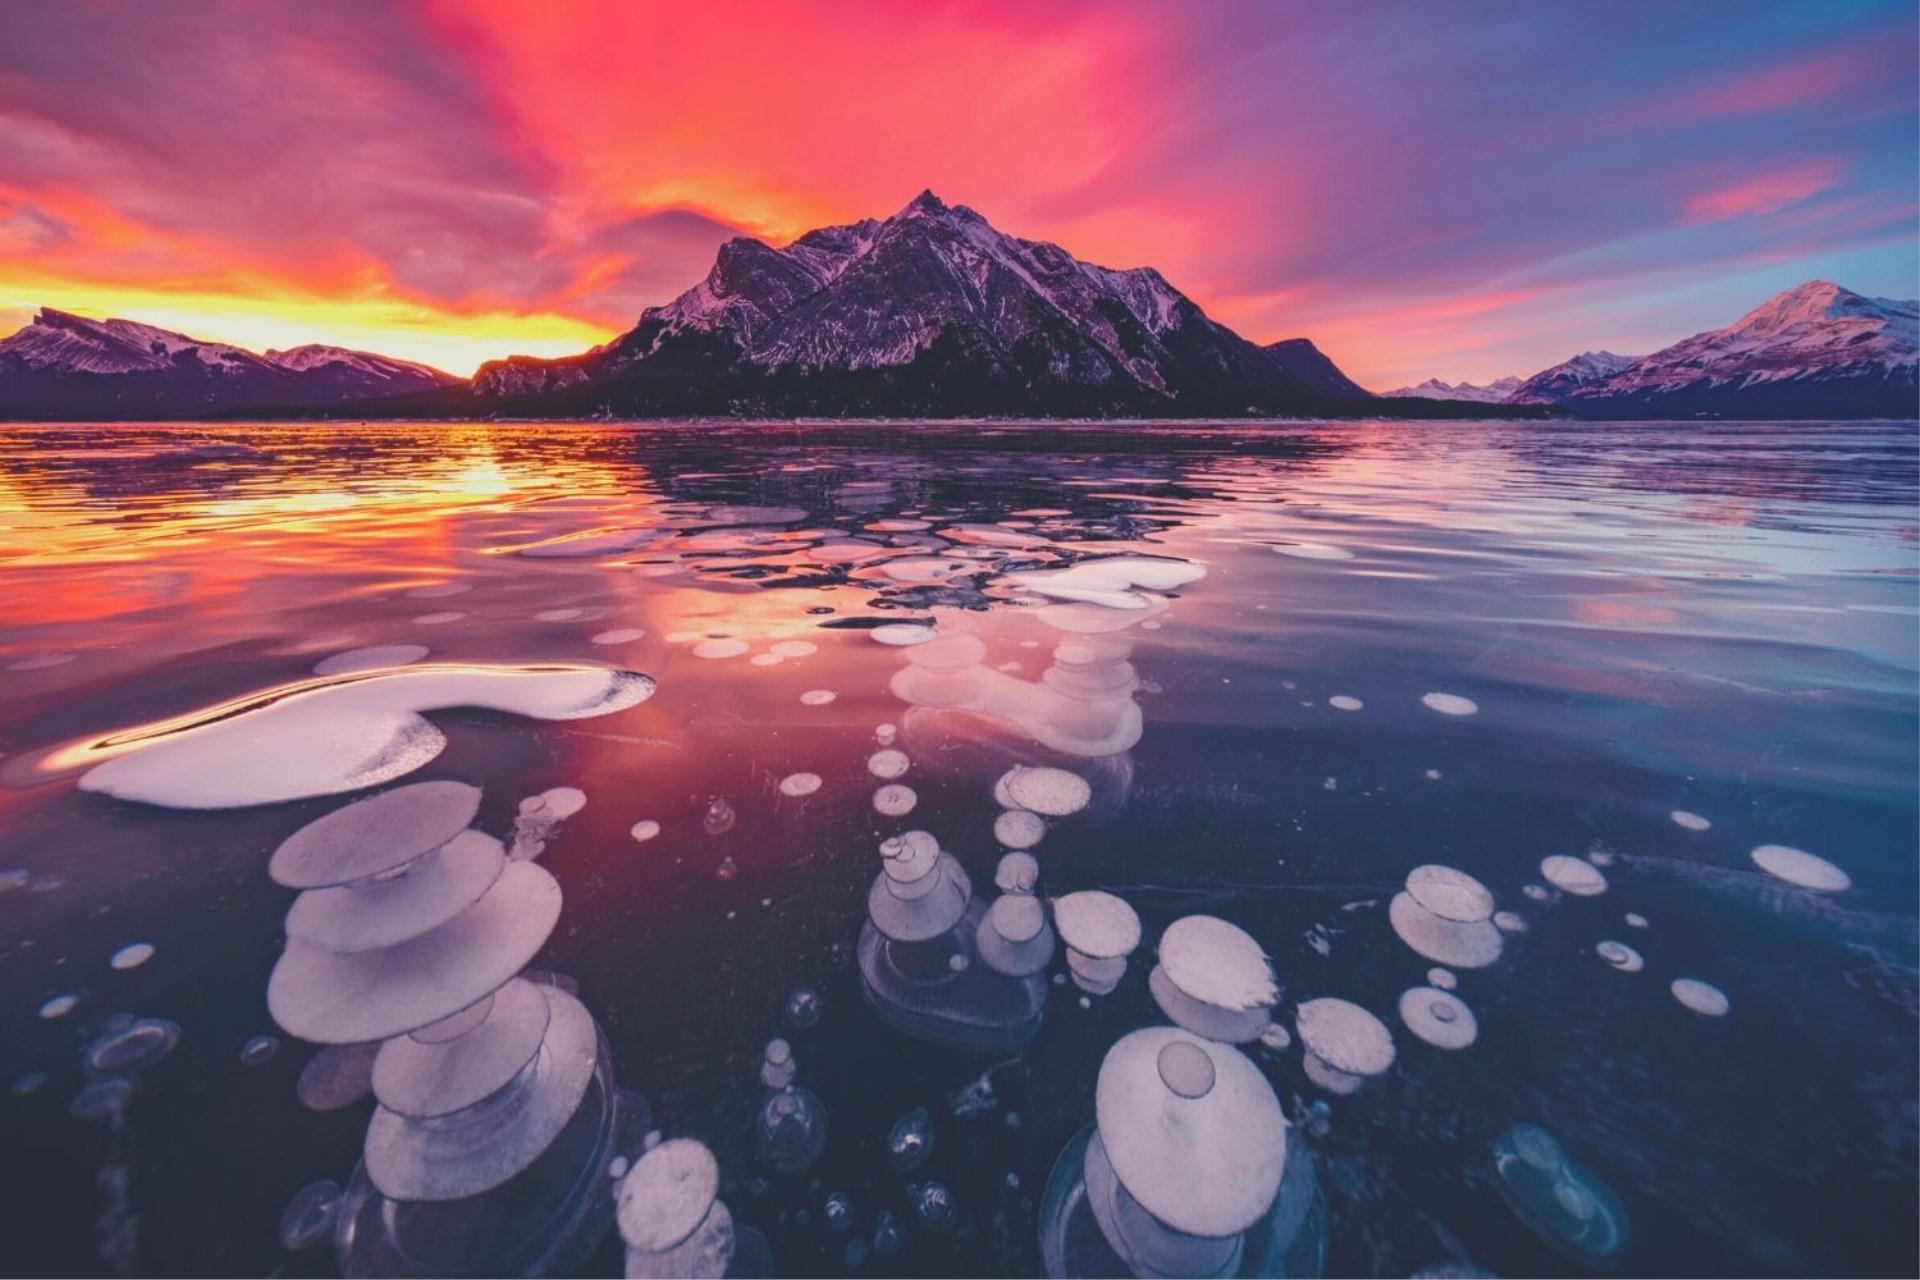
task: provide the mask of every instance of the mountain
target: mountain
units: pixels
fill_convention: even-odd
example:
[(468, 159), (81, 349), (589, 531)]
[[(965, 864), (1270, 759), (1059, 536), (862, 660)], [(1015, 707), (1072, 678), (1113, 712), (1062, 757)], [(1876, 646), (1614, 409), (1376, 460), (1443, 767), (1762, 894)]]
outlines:
[(1484, 385), (1478, 385), (1465, 382), (1450, 384), (1434, 377), (1418, 384), (1381, 393), (1390, 398), (1413, 397), (1445, 401), (1497, 404), (1507, 402), (1510, 396), (1522, 387), (1522, 380), (1516, 376), (1507, 376)]
[(308, 346), (262, 355), (123, 319), (91, 320), (43, 307), (30, 324), (0, 342), (0, 418), (142, 418), (191, 416), (240, 410), (320, 408), (447, 387), (459, 380), (424, 366), (334, 347)]
[(1306, 337), (1282, 340), (1265, 346), (1261, 349), (1273, 360), (1320, 394), (1334, 399), (1357, 400), (1372, 399), (1372, 394), (1347, 377), (1338, 367)]
[(1150, 267), (1116, 270), (1081, 261), (1057, 245), (1006, 236), (975, 212), (924, 192), (891, 217), (810, 231), (782, 249), (742, 237), (723, 244), (707, 278), (666, 305), (645, 310), (632, 331), (583, 355), (557, 360), (516, 357), (484, 365), (473, 381), (475, 397), (507, 412), (715, 413), (872, 415), (981, 414), (1195, 416), (1352, 411), (1367, 395), (1324, 360), (1278, 359), (1216, 322)]
[[(1920, 303), (1867, 297), (1825, 281), (1813, 281), (1777, 295), (1727, 328), (1701, 333), (1603, 375), (1566, 388), (1540, 388), (1555, 404), (1590, 416), (1614, 418), (1748, 417), (1755, 418), (1914, 418), (1920, 411)], [(1528, 381), (1531, 389), (1555, 370)]]
[(1580, 393), (1583, 389), (1621, 372), (1641, 357), (1623, 356), (1607, 351), (1590, 351), (1582, 353), (1532, 376), (1512, 390), (1507, 399), (1511, 403), (1553, 404)]

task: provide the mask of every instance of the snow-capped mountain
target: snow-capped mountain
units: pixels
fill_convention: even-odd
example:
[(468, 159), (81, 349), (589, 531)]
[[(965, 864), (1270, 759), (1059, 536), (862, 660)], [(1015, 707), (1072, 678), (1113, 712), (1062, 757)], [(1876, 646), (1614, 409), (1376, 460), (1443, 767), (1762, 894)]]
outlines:
[(1384, 397), (1397, 398), (1415, 397), (1435, 400), (1492, 404), (1505, 403), (1523, 384), (1523, 380), (1517, 376), (1507, 376), (1483, 385), (1464, 382), (1450, 384), (1437, 378), (1382, 393)]
[(601, 348), (560, 361), (517, 357), (483, 366), (472, 384), (485, 400), (544, 396), (560, 410), (603, 406), (624, 412), (981, 413), (1200, 415), (1315, 411), (1366, 397), (1299, 374), (1212, 319), (1150, 267), (1114, 270), (1078, 260), (1061, 247), (1002, 234), (977, 213), (924, 192), (891, 217), (812, 231), (780, 250), (744, 237), (725, 243), (706, 279), (666, 305), (646, 310), (633, 330)]
[(1641, 357), (1619, 355), (1608, 351), (1591, 351), (1582, 353), (1538, 373), (1513, 388), (1506, 399), (1512, 403), (1552, 404), (1560, 401), (1620, 372), (1637, 361)]
[(44, 307), (30, 324), (0, 342), (0, 417), (168, 417), (246, 409), (315, 408), (412, 393), (451, 385), (459, 381), (437, 370), (380, 356), (315, 345), (262, 355), (123, 319), (92, 320)]
[(1586, 415), (1612, 418), (1701, 417), (1802, 418), (1913, 417), (1920, 412), (1920, 303), (1866, 297), (1825, 281), (1813, 281), (1778, 295), (1725, 328), (1698, 334), (1585, 383), (1553, 394), (1553, 402)]
[(1267, 355), (1320, 393), (1332, 398), (1357, 401), (1371, 399), (1372, 394), (1353, 381), (1309, 339), (1302, 337), (1283, 340), (1265, 345), (1262, 349)]

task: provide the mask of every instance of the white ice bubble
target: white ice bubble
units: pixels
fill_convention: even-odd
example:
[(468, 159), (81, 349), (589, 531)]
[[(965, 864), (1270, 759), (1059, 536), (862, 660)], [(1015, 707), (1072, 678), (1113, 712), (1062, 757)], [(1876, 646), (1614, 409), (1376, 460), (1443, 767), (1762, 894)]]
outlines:
[(1422, 696), (1422, 703), (1430, 709), (1442, 714), (1452, 716), (1471, 716), (1479, 710), (1477, 702), (1463, 696), (1440, 692), (1430, 692)]
[(207, 710), (184, 728), (179, 722), (118, 735), (132, 747), (94, 767), (79, 780), (80, 789), (176, 809), (216, 809), (261, 805), (361, 789), (406, 775), (438, 756), (447, 738), (421, 713), (455, 707), (478, 707), (548, 720), (572, 720), (630, 708), (653, 694), (654, 681), (636, 673), (558, 663), (532, 667), (433, 667), (389, 671), (335, 683), (294, 687)]
[(872, 628), (868, 632), (870, 639), (878, 643), (894, 647), (912, 647), (930, 642), (938, 638), (938, 632), (934, 627), (922, 624), (891, 623)]
[(1399, 1003), (1399, 1012), (1403, 1022), (1416, 1037), (1435, 1047), (1448, 1050), (1464, 1049), (1477, 1039), (1477, 1021), (1468, 1006), (1448, 991), (1433, 987), (1415, 987), (1402, 994)]
[(464, 611), (450, 610), (418, 615), (411, 620), (417, 625), (442, 625), (458, 621), (468, 616)]
[(1499, 960), (1503, 945), (1500, 928), (1486, 918), (1468, 921), (1449, 920), (1423, 907), (1409, 891), (1396, 894), (1389, 904), (1389, 924), (1403, 942), (1423, 958), (1456, 968), (1484, 968)]
[(109, 961), (110, 968), (117, 971), (131, 970), (144, 965), (155, 953), (156, 949), (152, 944), (142, 943), (127, 944), (114, 952)]
[(1683, 810), (1675, 810), (1670, 813), (1670, 820), (1676, 825), (1686, 830), (1696, 832), (1703, 832), (1710, 829), (1712, 825), (1710, 820), (1698, 814)]
[(1730, 1011), (1730, 1000), (1720, 989), (1700, 980), (1689, 978), (1679, 978), (1670, 983), (1671, 994), (1682, 1006), (1699, 1015), (1709, 1017), (1722, 1017)]
[(1755, 847), (1750, 854), (1751, 860), (1769, 875), (1808, 890), (1821, 893), (1838, 893), (1850, 889), (1852, 882), (1847, 873), (1826, 859), (1806, 851), (1783, 845), (1768, 844)]
[(1580, 858), (1563, 855), (1553, 855), (1543, 860), (1539, 867), (1543, 878), (1564, 892), (1575, 896), (1586, 897), (1597, 896), (1607, 891), (1608, 883), (1604, 875), (1590, 862)]
[(1039, 843), (1046, 833), (1045, 821), (1034, 813), (1019, 809), (1004, 810), (996, 819), (993, 828), (995, 839), (1005, 848), (1019, 850), (1028, 849)]
[(705, 659), (721, 659), (735, 657), (747, 652), (751, 646), (747, 641), (736, 638), (718, 638), (705, 640), (693, 646), (691, 651), (694, 656)]
[(597, 633), (590, 638), (591, 643), (602, 646), (611, 646), (627, 644), (645, 637), (645, 631), (640, 628), (617, 628)]
[(1141, 925), (1138, 915), (1130, 905), (1115, 895), (1097, 889), (1066, 894), (1052, 901), (1055, 924), (1061, 938), (1069, 947), (1085, 956), (1100, 960), (1125, 958), (1137, 948), (1141, 940)]
[(1624, 917), (1625, 923), (1630, 927), (1638, 929), (1645, 929), (1649, 927), (1649, 923), (1646, 917), (1638, 913), (1629, 912)]
[(1368, 1010), (1349, 1001), (1331, 997), (1310, 1000), (1300, 1005), (1295, 1011), (1295, 1029), (1305, 1048), (1323, 1063), (1344, 1075), (1366, 1077), (1382, 1074), (1392, 1066), (1396, 1055), (1392, 1038), (1385, 1024)]
[(1485, 885), (1463, 871), (1440, 864), (1424, 864), (1413, 869), (1406, 878), (1406, 890), (1417, 903), (1428, 911), (1449, 921), (1471, 923), (1489, 919), (1495, 907), (1493, 896)]
[(1066, 817), (1083, 810), (1091, 800), (1091, 786), (1083, 777), (1067, 770), (1049, 767), (1017, 766), (1001, 776), (995, 786), (995, 795), (1006, 807), (1023, 809), (1047, 817)]
[(269, 861), (268, 873), (276, 882), (290, 888), (316, 889), (349, 884), (395, 871), (447, 844), (468, 827), (477, 813), (482, 794), (479, 788), (450, 779), (404, 785), (349, 803), (306, 824), (279, 843)]
[(1617, 941), (1607, 940), (1597, 944), (1595, 949), (1596, 955), (1612, 967), (1622, 972), (1632, 973), (1641, 971), (1644, 967), (1644, 961), (1641, 955), (1633, 948)]
[(576, 620), (584, 615), (586, 611), (580, 608), (564, 607), (538, 611), (534, 615), (535, 620), (543, 622), (559, 622)]
[(1495, 912), (1491, 919), (1493, 925), (1503, 933), (1512, 934), (1519, 934), (1527, 931), (1528, 926), (1525, 920), (1513, 912), (1503, 910)]
[(876, 811), (885, 816), (896, 817), (903, 816), (912, 811), (917, 803), (917, 794), (910, 788), (902, 784), (891, 783), (878, 788), (874, 793), (873, 806)]
[(69, 1014), (79, 1003), (79, 996), (74, 994), (60, 994), (48, 999), (38, 1007), (38, 1016), (44, 1020), (57, 1020)]
[(1436, 967), (1429, 970), (1427, 977), (1429, 985), (1443, 990), (1452, 991), (1457, 987), (1457, 977), (1450, 971), (1444, 968)]
[(409, 665), (427, 657), (431, 651), (427, 646), (415, 644), (396, 644), (359, 648), (332, 655), (318, 662), (313, 669), (315, 674), (325, 676), (348, 674)]
[(806, 772), (801, 772), (789, 775), (780, 781), (779, 786), (781, 793), (790, 797), (803, 797), (817, 792), (824, 783), (820, 775)]
[(910, 767), (910, 759), (902, 752), (895, 749), (883, 749), (869, 757), (867, 764), (870, 775), (883, 780), (896, 779), (904, 775)]
[(1193, 915), (1175, 920), (1163, 933), (1157, 950), (1161, 969), (1182, 993), (1205, 1004), (1230, 1011), (1246, 1011), (1273, 1005), (1280, 998), (1271, 962), (1255, 939), (1237, 926), (1213, 916)]
[(769, 646), (769, 652), (782, 658), (801, 658), (817, 653), (818, 646), (810, 641), (794, 639), (779, 640)]
[(675, 1139), (661, 1142), (638, 1159), (618, 1186), (616, 1214), (621, 1237), (629, 1247), (648, 1253), (661, 1253), (685, 1241), (700, 1225), (714, 1206), (719, 1189), (719, 1168), (709, 1148), (693, 1139)]
[(645, 842), (658, 836), (661, 831), (661, 824), (654, 820), (641, 820), (632, 825), (629, 834), (637, 842)]
[(771, 652), (764, 652), (753, 656), (748, 659), (750, 665), (762, 667), (768, 667), (781, 664), (786, 660), (779, 655)]
[(1334, 695), (1328, 699), (1329, 705), (1338, 710), (1352, 712), (1362, 710), (1364, 703), (1358, 698), (1347, 695)]
[(834, 702), (837, 696), (833, 691), (824, 689), (817, 689), (804, 692), (799, 696), (799, 700), (803, 705), (816, 706), (826, 705)]
[(1040, 570), (1007, 574), (1010, 585), (1056, 599), (1120, 610), (1147, 610), (1154, 602), (1134, 589), (1164, 592), (1204, 579), (1206, 572), (1201, 566), (1179, 560), (1129, 556), (1082, 561), (1066, 569)]

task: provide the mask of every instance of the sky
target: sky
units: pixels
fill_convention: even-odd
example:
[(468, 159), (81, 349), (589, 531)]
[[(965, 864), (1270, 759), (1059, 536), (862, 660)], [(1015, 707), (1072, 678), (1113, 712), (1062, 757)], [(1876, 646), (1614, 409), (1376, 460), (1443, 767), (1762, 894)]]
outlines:
[(44, 307), (139, 320), (261, 350), (316, 341), (385, 352), (463, 373), (506, 354), (562, 355), (607, 340), (703, 277), (720, 242), (744, 233), (779, 245), (813, 227), (892, 213), (925, 187), (998, 225), (1111, 267), (1153, 265), (1217, 319), (1259, 342), (1307, 335), (1365, 386), (1529, 374), (1588, 348), (1638, 354), (1731, 321), (1779, 290), (1819, 277), (1874, 296), (1920, 294), (1920, 20), (1912, 0), (1573, 4), (1304, 0), (1167, 6), (1154, 0), (955, 0), (651, 4), (505, 0), (188, 0), (164, 5), (70, 2), (0, 5), (0, 333)]

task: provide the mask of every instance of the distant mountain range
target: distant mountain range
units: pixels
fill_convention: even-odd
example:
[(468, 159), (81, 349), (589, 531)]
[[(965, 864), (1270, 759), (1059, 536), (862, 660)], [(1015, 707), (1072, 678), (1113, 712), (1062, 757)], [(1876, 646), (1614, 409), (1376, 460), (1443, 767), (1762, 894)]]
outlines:
[(893, 216), (812, 231), (779, 250), (747, 237), (725, 242), (706, 278), (611, 342), (570, 358), (489, 361), (468, 382), (417, 364), (320, 345), (257, 354), (124, 320), (93, 321), (44, 308), (27, 327), (0, 342), (0, 417), (132, 419), (280, 413), (329, 416), (959, 416), (1216, 417), (1282, 416), (1915, 417), (1920, 343), (1915, 303), (1866, 298), (1822, 281), (1781, 294), (1734, 324), (1639, 358), (1590, 351), (1540, 373), (1479, 386), (1431, 380), (1376, 396), (1351, 380), (1306, 337), (1257, 346), (1213, 320), (1149, 266), (1118, 271), (1079, 260), (1058, 246), (1002, 234), (977, 213), (924, 192)]
[(1726, 328), (1701, 333), (1646, 356), (1624, 356), (1606, 351), (1588, 351), (1525, 379), (1503, 378), (1484, 387), (1433, 380), (1388, 393), (1511, 405), (1544, 405), (1599, 418), (1914, 418), (1920, 406), (1920, 303), (1862, 296), (1830, 282), (1812, 281), (1777, 295)]
[(347, 402), (385, 398), (457, 386), (462, 381), (438, 370), (382, 356), (315, 344), (258, 354), (122, 319), (94, 321), (44, 307), (27, 326), (0, 342), (0, 415), (35, 418), (174, 418), (250, 409), (277, 410), (332, 407)]

